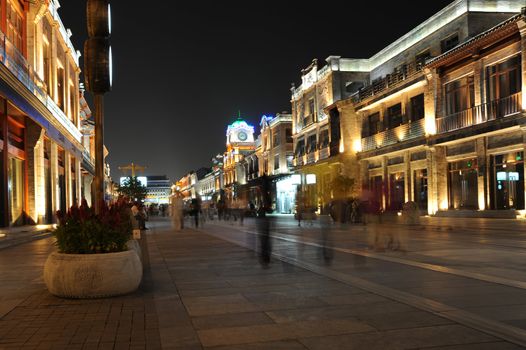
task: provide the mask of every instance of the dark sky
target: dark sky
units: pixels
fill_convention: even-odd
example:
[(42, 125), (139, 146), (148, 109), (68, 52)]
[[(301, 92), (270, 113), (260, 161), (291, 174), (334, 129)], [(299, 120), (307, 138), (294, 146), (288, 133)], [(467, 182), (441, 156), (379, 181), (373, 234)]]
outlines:
[[(211, 156), (224, 151), (226, 126), (236, 118), (239, 110), (245, 119), (256, 126), (262, 114), (290, 111), (290, 83), (300, 83), (301, 72), (315, 57), (321, 62), (330, 55), (357, 58), (368, 58), (449, 4), (452, 0), (438, 0), (419, 2), (413, 0), (377, 1), (321, 2), (314, 6), (304, 1), (246, 1), (242, 2), (160, 1), (142, 2), (126, 0), (114, 0), (112, 4), (113, 26), (114, 85), (112, 92), (106, 95), (105, 141), (110, 153), (109, 160), (115, 180), (121, 175), (116, 167), (133, 162), (148, 167), (147, 175), (168, 175), (173, 181), (188, 172), (210, 164)], [(85, 36), (85, 0), (63, 0), (59, 11), (65, 26), (72, 29), (74, 46), (82, 51)]]

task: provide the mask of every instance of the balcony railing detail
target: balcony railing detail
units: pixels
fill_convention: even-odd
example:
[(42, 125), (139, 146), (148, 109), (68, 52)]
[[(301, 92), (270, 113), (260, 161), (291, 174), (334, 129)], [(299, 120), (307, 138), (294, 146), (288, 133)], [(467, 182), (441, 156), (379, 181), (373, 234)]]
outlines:
[(323, 160), (329, 158), (330, 156), (330, 147), (326, 147), (319, 150), (319, 160)]
[(353, 100), (356, 104), (366, 99), (384, 92), (389, 89), (397, 86), (401, 83), (415, 76), (421, 72), (422, 72), (423, 63), (412, 62), (412, 63), (404, 65), (396, 70), (392, 73), (388, 74), (384, 77), (373, 81), (370, 85), (366, 86), (353, 96)]
[(315, 152), (311, 152), (307, 154), (306, 160), (306, 164), (311, 164), (316, 162), (316, 159)]
[(362, 139), (362, 151), (368, 151), (387, 146), (411, 139), (417, 138), (425, 135), (424, 122), (424, 118), (419, 120), (399, 126)]
[(521, 112), (522, 108), (522, 93), (520, 92), (504, 98), (476, 106), (466, 110), (443, 117), (436, 120), (437, 129), (437, 133), (443, 133), (456, 130), (483, 123), (493, 120), (502, 118)]

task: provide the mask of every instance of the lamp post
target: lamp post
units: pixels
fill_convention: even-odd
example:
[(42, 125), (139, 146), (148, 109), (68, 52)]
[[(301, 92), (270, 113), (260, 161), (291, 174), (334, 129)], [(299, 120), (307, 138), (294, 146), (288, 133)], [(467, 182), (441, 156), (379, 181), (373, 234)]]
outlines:
[(101, 204), (104, 200), (104, 129), (104, 94), (111, 91), (112, 81), (112, 54), (110, 42), (111, 28), (111, 9), (109, 0), (87, 0), (87, 25), (89, 38), (85, 41), (84, 52), (85, 62), (84, 66), (85, 72), (85, 81), (87, 90), (94, 95), (95, 113), (95, 169), (94, 192), (92, 205), (95, 209), (96, 214), (100, 212)]

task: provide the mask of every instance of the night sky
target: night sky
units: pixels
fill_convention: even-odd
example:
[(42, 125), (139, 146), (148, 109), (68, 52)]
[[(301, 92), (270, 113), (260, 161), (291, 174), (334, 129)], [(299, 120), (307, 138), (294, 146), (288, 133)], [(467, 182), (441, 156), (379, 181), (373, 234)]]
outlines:
[[(250, 123), (257, 125), (262, 114), (290, 111), (290, 84), (301, 82), (301, 70), (309, 65), (313, 58), (317, 58), (322, 66), (326, 57), (333, 55), (355, 58), (368, 58), (453, 1), (439, 0), (420, 2), (412, 0), (382, 2), (376, 1), (320, 2), (315, 6), (303, 1), (255, 1), (233, 2), (164, 1), (142, 2), (114, 0), (112, 4), (113, 26), (112, 42), (114, 65), (114, 90), (106, 96), (105, 142), (110, 152), (109, 160), (115, 181), (121, 175), (117, 167), (132, 162), (149, 167), (146, 175), (167, 175), (174, 181), (191, 170), (210, 165), (211, 157), (224, 151), (226, 126), (237, 118), (238, 112)], [(74, 46), (82, 52), (85, 38), (85, 0), (62, 0), (59, 12), (66, 27), (72, 29)]]

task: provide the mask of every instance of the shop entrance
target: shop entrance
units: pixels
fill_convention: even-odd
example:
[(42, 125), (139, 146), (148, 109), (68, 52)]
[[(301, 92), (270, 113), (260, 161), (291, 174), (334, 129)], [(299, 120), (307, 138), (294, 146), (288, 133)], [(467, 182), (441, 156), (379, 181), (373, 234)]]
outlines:
[(521, 210), (525, 208), (524, 195), (524, 156), (523, 152), (513, 152), (505, 154), (492, 156), (491, 189), (493, 203), (491, 204), (492, 209), (502, 210), (513, 209)]

